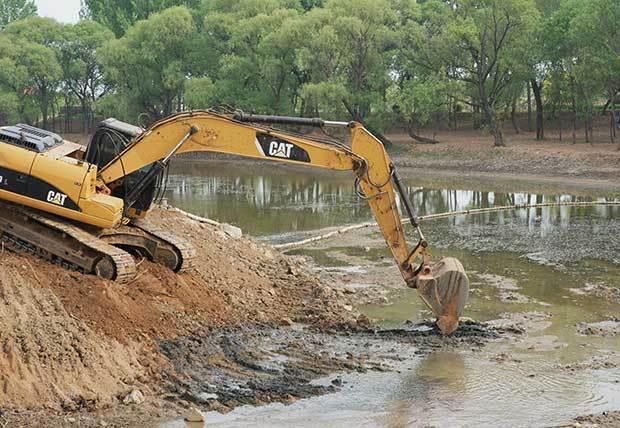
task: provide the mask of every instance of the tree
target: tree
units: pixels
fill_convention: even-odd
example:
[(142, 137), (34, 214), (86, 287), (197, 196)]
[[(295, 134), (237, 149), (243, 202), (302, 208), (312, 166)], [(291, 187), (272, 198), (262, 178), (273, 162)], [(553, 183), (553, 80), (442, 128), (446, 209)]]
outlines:
[(13, 91), (2, 88), (0, 91), (0, 123), (13, 123), (19, 120), (19, 100), (17, 96)]
[[(290, 114), (294, 112), (296, 82), (295, 52), (301, 40), (301, 28), (298, 11), (294, 9), (277, 8), (267, 13), (260, 13), (255, 15), (217, 22), (212, 19), (205, 21), (205, 29), (207, 33), (222, 31), (220, 62), (217, 73), (218, 79), (216, 83), (219, 102), (234, 104), (245, 109), (276, 113)], [(222, 29), (223, 21), (231, 26)], [(243, 9), (238, 9), (236, 13), (243, 14)]]
[(24, 20), (14, 22), (8, 25), (4, 31), (5, 42), (4, 47), (3, 59), (0, 65), (0, 79), (4, 85), (13, 89), (20, 101), (20, 116), (30, 120), (26, 115), (26, 104), (31, 97), (36, 95), (42, 118), (42, 127), (48, 128), (49, 111), (55, 100), (56, 94), (62, 75), (61, 67), (58, 61), (56, 47), (60, 37), (60, 24), (49, 18), (31, 17)]
[(380, 129), (387, 107), (385, 100), (386, 91), (391, 84), (390, 69), (397, 43), (397, 35), (395, 29), (397, 22), (396, 13), (387, 0), (332, 0), (327, 2), (324, 8), (316, 8), (308, 12), (304, 20), (304, 26), (307, 30), (303, 47), (298, 51), (298, 62), (302, 72), (308, 76), (308, 81), (302, 85), (301, 92), (305, 112), (336, 114), (340, 116), (344, 113), (354, 120), (366, 122)]
[[(544, 18), (539, 21), (539, 24), (532, 36), (531, 48), (532, 52), (530, 56), (531, 61), (530, 65), (528, 95), (531, 87), (531, 92), (533, 93), (536, 106), (536, 140), (544, 140), (544, 115), (543, 92), (545, 82), (553, 71), (554, 67), (545, 51), (547, 49), (553, 49), (553, 46), (549, 44), (549, 39), (547, 38), (546, 23), (550, 18), (557, 11), (561, 4), (561, 0), (537, 0), (536, 5), (540, 13)], [(530, 109), (530, 103), (527, 108)], [(530, 119), (528, 114), (528, 121)]]
[(83, 0), (82, 4), (81, 17), (85, 19), (91, 19), (106, 26), (114, 32), (117, 38), (123, 36), (128, 29), (138, 21), (147, 19), (153, 14), (164, 10), (171, 7), (184, 5), (191, 9), (197, 8), (200, 4), (200, 0), (135, 0), (131, 1), (123, 0)]
[(446, 111), (449, 94), (456, 93), (457, 90), (451, 82), (441, 75), (422, 74), (418, 76), (403, 79), (388, 90), (387, 98), (389, 103), (393, 106), (395, 113), (406, 122), (409, 136), (418, 142), (435, 144), (440, 142), (432, 138), (424, 137), (419, 134), (419, 127), (426, 125), (439, 114)]
[(97, 50), (102, 47), (105, 42), (114, 38), (113, 33), (101, 24), (91, 21), (81, 21), (74, 25), (66, 25), (63, 29), (63, 35), (59, 49), (59, 56), (63, 74), (63, 86), (65, 90), (65, 105), (69, 107), (69, 95), (76, 97), (81, 107), (83, 128), (86, 132), (92, 128), (94, 119), (93, 108), (95, 102), (106, 90), (102, 71), (96, 56)]
[(556, 78), (567, 80), (570, 94), (570, 102), (573, 113), (573, 136), (575, 135), (578, 119), (584, 120), (585, 140), (591, 142), (592, 119), (594, 115), (594, 105), (601, 96), (610, 98), (620, 90), (620, 48), (617, 43), (620, 33), (617, 23), (620, 18), (620, 5), (615, 0), (565, 0), (549, 18), (546, 27), (546, 39), (548, 44), (545, 54), (554, 65)]
[(187, 8), (182, 6), (172, 8), (152, 15), (148, 20), (140, 21), (128, 30), (125, 36), (120, 39), (108, 41), (98, 52), (97, 56), (103, 67), (106, 78), (115, 83), (116, 98), (122, 97), (126, 100), (121, 104), (127, 106), (128, 120), (134, 120), (141, 114), (147, 114), (151, 122), (167, 116), (182, 107), (183, 90), (190, 66), (186, 61), (188, 44), (196, 32), (192, 16)]
[(318, 7), (323, 7), (324, 3), (324, 0), (300, 0), (302, 6), (306, 11)]
[(576, 52), (575, 65), (575, 72), (579, 85), (584, 107), (583, 113), (586, 124), (586, 140), (592, 137), (588, 135), (592, 127), (592, 117), (594, 113), (594, 104), (602, 93), (606, 99), (613, 100), (620, 91), (620, 30), (619, 26), (620, 18), (620, 3), (614, 0), (589, 0), (579, 3), (571, 2), (571, 6), (577, 9), (571, 24), (570, 38)]
[(186, 81), (185, 86), (185, 107), (191, 110), (198, 109), (205, 109), (211, 107), (216, 95), (216, 90), (213, 81), (208, 77), (200, 77), (198, 78), (193, 78)]
[(424, 4), (420, 28), (416, 35), (415, 46), (419, 53), (417, 62), (430, 70), (445, 70), (449, 78), (463, 82), (474, 91), (475, 95), (471, 103), (481, 110), (486, 124), (494, 138), (494, 146), (505, 146), (502, 132), (498, 124), (495, 110), (515, 76), (523, 76), (525, 64), (529, 63), (529, 41), (537, 24), (539, 15), (532, 0), (465, 0), (446, 3), (432, 0)]
[(462, 85), (446, 77), (447, 73), (441, 69), (439, 73), (421, 65), (416, 60), (419, 52), (414, 47), (414, 40), (419, 36), (421, 29), (420, 20), (422, 15), (419, 5), (413, 1), (402, 1), (396, 3), (399, 20), (397, 27), (398, 42), (394, 65), (394, 83), (387, 91), (387, 100), (398, 123), (406, 123), (408, 133), (415, 141), (423, 143), (438, 143), (437, 140), (421, 136), (418, 129), (447, 111), (449, 120), (454, 109), (453, 102), (455, 97), (462, 97)]
[(37, 14), (37, 8), (34, 0), (0, 0), (0, 30), (5, 28), (11, 22), (27, 18)]

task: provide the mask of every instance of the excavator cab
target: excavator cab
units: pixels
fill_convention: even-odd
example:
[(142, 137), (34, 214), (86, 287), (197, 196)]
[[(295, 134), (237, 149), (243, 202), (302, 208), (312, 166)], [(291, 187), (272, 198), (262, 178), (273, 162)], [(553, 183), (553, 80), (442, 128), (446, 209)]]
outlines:
[[(85, 158), (86, 162), (96, 165), (100, 170), (118, 157), (130, 144), (132, 140), (143, 134), (145, 129), (111, 118), (101, 122), (91, 138), (87, 148)], [(165, 170), (161, 170), (145, 183), (143, 188), (136, 196), (134, 200), (129, 200), (131, 192), (140, 183), (144, 183), (145, 179), (151, 170), (153, 165), (147, 165), (127, 175), (110, 187), (112, 196), (125, 200), (125, 214), (133, 218), (143, 218), (158, 195), (158, 191), (162, 186)]]

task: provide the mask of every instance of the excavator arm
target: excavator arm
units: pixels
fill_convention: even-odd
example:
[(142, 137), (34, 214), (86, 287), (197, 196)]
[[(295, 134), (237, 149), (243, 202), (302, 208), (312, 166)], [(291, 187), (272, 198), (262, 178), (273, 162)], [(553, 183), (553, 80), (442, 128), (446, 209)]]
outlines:
[[(438, 318), (438, 325), (444, 333), (450, 333), (456, 329), (468, 295), (468, 281), (461, 264), (455, 259), (444, 259), (431, 267), (426, 251), (428, 245), (421, 231), (408, 198), (404, 191), (394, 167), (382, 143), (358, 122), (333, 122), (315, 119), (253, 115), (237, 112), (233, 115), (223, 115), (209, 111), (196, 111), (174, 115), (157, 123), (131, 140), (117, 156), (99, 169), (97, 184), (99, 191), (106, 193), (122, 184), (125, 178), (138, 171), (150, 167), (125, 195), (126, 216), (144, 217), (144, 212), (128, 209), (152, 183), (174, 155), (193, 152), (215, 152), (340, 171), (352, 171), (355, 175), (358, 192), (368, 203), (400, 271), (408, 286), (418, 289), (421, 297)], [(332, 139), (314, 138), (272, 128), (265, 124), (347, 128), (350, 135), (350, 147)], [(405, 232), (398, 209), (397, 193), (418, 235), (415, 245), (411, 248), (407, 244)]]

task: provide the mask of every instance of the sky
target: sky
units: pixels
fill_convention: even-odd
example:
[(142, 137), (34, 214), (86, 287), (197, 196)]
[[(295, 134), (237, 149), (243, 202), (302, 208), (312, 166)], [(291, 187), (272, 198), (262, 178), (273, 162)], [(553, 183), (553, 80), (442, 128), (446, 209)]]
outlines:
[(40, 16), (56, 18), (58, 21), (67, 23), (72, 22), (77, 22), (79, 18), (80, 0), (34, 0), (38, 8), (38, 12)]

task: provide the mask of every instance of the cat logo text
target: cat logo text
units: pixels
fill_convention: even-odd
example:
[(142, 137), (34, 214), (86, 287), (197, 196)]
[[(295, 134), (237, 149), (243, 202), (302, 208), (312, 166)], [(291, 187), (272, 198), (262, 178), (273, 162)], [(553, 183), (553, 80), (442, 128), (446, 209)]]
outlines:
[(56, 205), (63, 206), (64, 206), (65, 202), (68, 196), (62, 193), (53, 191), (49, 191), (47, 197), (47, 202), (49, 202)]

